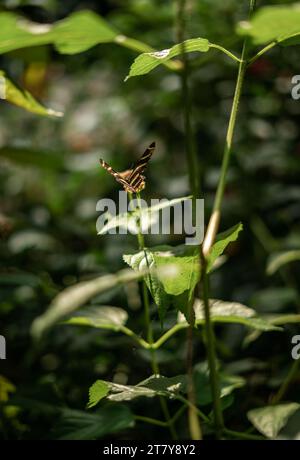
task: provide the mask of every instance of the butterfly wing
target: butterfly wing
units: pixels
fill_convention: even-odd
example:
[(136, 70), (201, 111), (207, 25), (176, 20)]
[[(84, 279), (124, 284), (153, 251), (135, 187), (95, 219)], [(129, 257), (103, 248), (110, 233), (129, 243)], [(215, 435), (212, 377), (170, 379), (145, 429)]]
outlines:
[(129, 181), (122, 177), (122, 175), (115, 171), (111, 166), (107, 164), (104, 160), (100, 159), (100, 163), (102, 167), (110, 173), (115, 179), (118, 182), (122, 185), (125, 190), (125, 191), (129, 191), (133, 193), (135, 192), (135, 190), (133, 186), (129, 183)]
[(121, 184), (125, 190), (132, 193), (136, 193), (142, 190), (145, 186), (145, 182), (143, 174), (152, 155), (156, 146), (154, 141), (146, 150), (138, 161), (134, 165), (132, 169), (125, 171), (121, 173), (116, 172), (111, 166), (107, 164), (104, 160), (100, 159), (100, 163), (102, 167), (108, 171), (115, 179), (115, 180)]
[(155, 147), (155, 142), (154, 142), (150, 144), (150, 145), (146, 150), (141, 157), (135, 164), (132, 169), (132, 171), (128, 179), (129, 184), (137, 191), (140, 191), (144, 186), (145, 185), (143, 173), (144, 172), (151, 157), (154, 151)]

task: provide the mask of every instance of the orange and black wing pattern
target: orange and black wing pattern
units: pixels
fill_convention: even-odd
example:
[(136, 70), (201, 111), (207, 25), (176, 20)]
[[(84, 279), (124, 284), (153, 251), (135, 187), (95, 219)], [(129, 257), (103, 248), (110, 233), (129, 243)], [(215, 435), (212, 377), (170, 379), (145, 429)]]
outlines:
[(129, 191), (133, 193), (135, 192), (134, 188), (129, 184), (127, 180), (123, 178), (121, 174), (117, 172), (109, 165), (104, 160), (100, 159), (100, 163), (102, 167), (108, 171), (115, 179), (118, 182), (122, 185), (125, 191)]
[(138, 161), (136, 162), (131, 170), (120, 173), (116, 172), (113, 168), (100, 158), (100, 163), (103, 168), (107, 170), (110, 174), (114, 176), (115, 180), (121, 184), (126, 192), (137, 193), (141, 191), (145, 186), (145, 178), (143, 174), (152, 155), (156, 146), (154, 141), (146, 150)]

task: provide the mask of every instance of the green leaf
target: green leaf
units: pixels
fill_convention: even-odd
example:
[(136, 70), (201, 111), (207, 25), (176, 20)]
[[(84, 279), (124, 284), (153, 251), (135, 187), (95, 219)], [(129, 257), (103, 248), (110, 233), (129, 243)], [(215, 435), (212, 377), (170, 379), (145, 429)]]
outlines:
[(138, 386), (142, 386), (153, 390), (157, 392), (171, 392), (171, 393), (180, 391), (182, 392), (186, 392), (186, 384), (187, 384), (185, 375), (180, 375), (173, 377), (166, 377), (158, 375), (153, 375), (138, 384)]
[[(54, 45), (59, 52), (67, 54), (73, 54), (82, 52), (98, 44), (107, 43), (113, 43), (133, 50), (139, 52), (148, 52), (153, 51), (153, 48), (142, 42), (126, 36), (120, 33), (100, 16), (88, 10), (84, 10), (74, 13), (65, 18), (53, 24), (36, 23), (11, 13), (0, 13), (0, 54), (19, 49), (30, 47), (50, 44)], [(173, 70), (177, 70), (181, 68), (180, 63), (173, 61), (165, 65)]]
[(300, 261), (300, 250), (291, 250), (272, 255), (269, 260), (267, 266), (267, 270), (266, 270), (268, 275), (272, 275), (277, 271), (283, 266), (289, 263), (296, 261)]
[[(197, 401), (199, 405), (205, 405), (210, 404), (213, 400), (211, 390), (208, 365), (205, 361), (204, 363), (197, 364), (194, 368), (194, 377), (195, 385), (196, 389)], [(245, 379), (239, 376), (231, 375), (225, 374), (227, 373), (219, 372), (220, 382), (220, 394), (221, 398), (225, 398), (229, 395), (236, 389), (245, 386)]]
[(11, 80), (7, 78), (4, 71), (0, 71), (0, 98), (20, 107), (30, 112), (46, 116), (54, 116), (59, 117), (63, 116), (63, 113), (49, 109), (40, 104), (27, 90), (17, 87)]
[(170, 303), (170, 299), (164, 290), (163, 285), (157, 273), (157, 267), (155, 261), (155, 248), (150, 249), (146, 249), (135, 254), (127, 255), (123, 255), (123, 259), (131, 268), (137, 272), (139, 272), (145, 268), (143, 267), (149, 267), (149, 275), (145, 279), (148, 288), (155, 302), (158, 307), (158, 311), (161, 319), (163, 320), (166, 311)]
[(81, 282), (64, 290), (58, 294), (45, 312), (40, 316), (35, 319), (31, 327), (31, 332), (34, 338), (39, 339), (44, 332), (55, 323), (85, 304), (93, 297), (114, 287), (120, 284), (130, 282), (143, 276), (145, 272), (134, 273), (130, 270), (123, 270), (114, 275), (105, 275), (89, 281)]
[(89, 392), (89, 401), (87, 407), (88, 408), (94, 407), (99, 401), (105, 397), (106, 397), (109, 392), (109, 385), (105, 382), (101, 380), (98, 380), (90, 387)]
[(46, 44), (51, 42), (51, 36), (52, 26), (48, 24), (36, 24), (26, 20), (12, 13), (4, 12), (0, 14), (0, 53), (4, 53), (26, 47)]
[(66, 18), (54, 24), (40, 24), (29, 21), (11, 13), (0, 13), (0, 53), (4, 53), (10, 51), (20, 49), (26, 47), (43, 45), (53, 43), (61, 53), (72, 54), (84, 51), (97, 44), (111, 42), (118, 36), (118, 33), (100, 16), (90, 11), (80, 11), (72, 14)]
[(110, 383), (110, 394), (108, 397), (109, 400), (117, 402), (124, 401), (130, 401), (139, 397), (153, 397), (157, 396), (158, 392), (148, 388), (144, 387), (133, 386), (129, 386), (114, 384)]
[(147, 53), (142, 54), (137, 57), (131, 66), (129, 74), (126, 78), (126, 80), (132, 77), (147, 74), (159, 65), (164, 64), (171, 59), (183, 53), (194, 52), (205, 52), (209, 51), (210, 45), (209, 40), (202, 38), (196, 38), (187, 40), (180, 44), (177, 44), (170, 48), (159, 51)]
[(77, 410), (65, 409), (61, 412), (61, 417), (55, 427), (54, 435), (55, 439), (64, 440), (92, 440), (101, 438), (106, 435), (117, 433), (127, 428), (134, 426), (134, 419), (129, 407), (119, 404), (117, 405), (108, 405), (103, 407), (95, 413), (89, 413)]
[(93, 307), (88, 307), (81, 311), (78, 311), (75, 316), (73, 316), (65, 321), (64, 322), (65, 324), (80, 325), (93, 327), (103, 329), (110, 329), (117, 332), (125, 325), (128, 318), (128, 315), (126, 311), (120, 308), (111, 306), (91, 306)]
[(106, 43), (113, 42), (118, 35), (118, 32), (112, 27), (100, 16), (90, 11), (81, 11), (74, 13), (65, 19), (55, 24), (53, 32), (55, 46), (60, 53), (67, 54), (73, 54), (82, 52), (100, 43)]
[[(179, 392), (186, 392), (186, 376), (182, 375), (170, 378), (168, 378), (158, 375), (154, 375), (134, 386), (122, 385), (110, 382), (101, 382), (106, 384), (109, 389), (109, 393), (107, 399), (117, 402), (124, 401), (129, 401), (141, 397), (148, 397), (163, 396), (173, 398)], [(105, 392), (99, 391), (100, 399), (97, 400), (97, 394), (93, 401), (93, 406), (103, 398), (102, 394)]]
[[(266, 331), (280, 330), (282, 329), (261, 318), (256, 316), (256, 311), (237, 302), (227, 302), (220, 300), (210, 299), (210, 305), (211, 321), (218, 323), (236, 323), (244, 325), (257, 330)], [(204, 324), (205, 318), (203, 302), (196, 298), (194, 305), (194, 309), (196, 317), (196, 323), (200, 325)], [(186, 321), (183, 315), (179, 313), (178, 318), (179, 323)]]
[[(295, 44), (300, 44), (300, 11), (299, 4), (293, 4), (295, 5), (283, 6), (269, 6), (259, 9), (253, 16), (250, 21), (244, 21), (239, 24), (237, 31), (240, 35), (249, 36), (251, 37), (254, 44), (258, 45), (275, 41), (280, 42), (284, 45)], [(288, 42), (290, 38), (293, 38), (292, 42)]]
[(300, 404), (296, 403), (286, 403), (272, 406), (268, 406), (256, 409), (251, 410), (247, 413), (247, 417), (257, 430), (269, 438), (276, 438), (281, 429), (286, 425), (289, 419), (296, 411), (300, 409)]
[[(192, 299), (195, 287), (200, 278), (200, 268), (199, 251), (197, 247), (190, 245), (180, 245), (175, 247), (164, 245), (146, 249), (135, 254), (127, 255), (123, 256), (124, 261), (136, 271), (149, 267), (150, 275), (145, 278), (146, 283), (153, 298), (158, 307), (159, 314), (162, 322), (168, 308), (172, 305), (178, 310), (187, 315), (188, 308), (189, 303)], [(236, 240), (240, 231), (242, 230), (242, 223), (237, 225), (218, 235), (215, 243), (212, 248), (208, 261), (208, 271), (211, 271), (216, 260), (223, 252), (229, 243)]]
[[(54, 45), (59, 52), (67, 54), (73, 54), (82, 52), (98, 44), (107, 43), (113, 43), (133, 50), (136, 52), (150, 52), (154, 51), (152, 47), (138, 40), (126, 36), (120, 33), (100, 16), (88, 10), (84, 10), (73, 13), (64, 19), (53, 24), (36, 23), (11, 13), (0, 13), (0, 54), (28, 47), (38, 46), (50, 44)], [(164, 64), (172, 70), (178, 70), (182, 68), (182, 64), (178, 61), (173, 60)]]
[(181, 311), (185, 311), (185, 305), (194, 289), (199, 279), (200, 268), (197, 253), (198, 249), (193, 246), (180, 245), (176, 247), (165, 245), (143, 250), (136, 254), (128, 255), (123, 256), (124, 261), (136, 271), (149, 267), (150, 275), (145, 278), (148, 287), (154, 300), (157, 305), (161, 321), (163, 319), (168, 307), (175, 301), (175, 297), (185, 294), (185, 297), (180, 297), (180, 303)]
[(240, 223), (217, 235), (216, 240), (211, 250), (208, 259), (207, 266), (207, 270), (208, 274), (211, 271), (216, 260), (220, 255), (222, 255), (227, 246), (232, 242), (236, 241), (240, 232), (241, 232), (244, 224)]

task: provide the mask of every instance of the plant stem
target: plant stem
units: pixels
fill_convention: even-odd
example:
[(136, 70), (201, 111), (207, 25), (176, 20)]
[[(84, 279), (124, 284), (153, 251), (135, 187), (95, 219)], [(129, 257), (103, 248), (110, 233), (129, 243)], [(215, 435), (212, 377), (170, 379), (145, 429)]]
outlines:
[(224, 429), (224, 434), (228, 434), (228, 435), (233, 437), (234, 438), (248, 440), (264, 440), (266, 439), (262, 436), (256, 435), (252, 435), (247, 433), (241, 432), (237, 432), (232, 430), (226, 429)]
[(184, 396), (178, 394), (177, 396), (176, 394), (176, 399), (180, 401), (186, 405), (187, 406), (193, 409), (199, 416), (202, 420), (208, 424), (212, 423), (211, 422), (211, 420), (200, 410), (187, 399), (183, 397)]
[[(150, 346), (151, 360), (152, 370), (155, 375), (159, 375), (160, 371), (159, 366), (156, 359), (155, 350), (151, 346), (153, 343), (153, 332), (151, 324), (149, 299), (147, 287), (145, 280), (143, 280), (142, 285), (142, 289), (144, 308), (144, 313), (146, 329), (147, 340)], [(142, 215), (141, 200), (140, 193), (137, 193), (137, 205), (139, 212), (138, 237), (138, 241), (139, 249), (144, 251), (148, 269), (150, 269), (145, 248), (145, 244), (141, 223)], [(174, 424), (172, 421), (167, 404), (164, 398), (160, 396), (160, 404), (173, 439), (178, 439)], [(132, 195), (133, 194), (129, 193), (129, 198), (132, 202)], [(151, 274), (148, 275), (151, 277)]]
[(299, 360), (295, 360), (290, 369), (287, 375), (279, 389), (277, 393), (272, 399), (272, 404), (276, 404), (281, 401), (286, 394), (289, 389), (290, 386), (297, 374), (299, 370), (300, 360), (298, 359)]
[[(188, 56), (186, 52), (184, 43), (185, 37), (185, 14), (186, 0), (177, 0), (177, 13), (176, 17), (177, 41), (182, 44), (181, 55), (181, 60), (183, 67), (180, 73), (183, 110), (184, 121), (185, 147), (188, 163), (188, 167), (190, 187), (193, 197), (193, 221), (195, 221), (195, 206), (196, 200), (199, 196), (200, 192), (199, 169), (197, 158), (194, 134), (191, 121), (192, 111), (192, 107), (188, 81), (190, 72)], [(191, 403), (188, 412), (189, 429), (192, 440), (202, 440), (202, 432), (200, 423), (197, 412), (193, 409), (196, 405), (196, 397), (193, 376), (193, 331), (194, 325), (190, 324), (188, 328), (187, 337), (187, 387), (188, 399)], [(188, 318), (194, 318), (193, 305), (193, 298), (188, 304)]]
[(143, 348), (148, 350), (149, 349), (154, 347), (142, 338), (138, 336), (135, 332), (125, 326), (120, 326), (120, 332), (132, 338)]
[(262, 49), (260, 51), (247, 61), (247, 66), (251, 65), (253, 63), (258, 59), (264, 54), (271, 49), (277, 45), (278, 43), (277, 41), (273, 41)]
[(220, 45), (210, 43), (210, 48), (214, 48), (221, 51), (235, 61), (239, 62), (240, 63), (242, 59), (236, 56), (228, 50)]
[[(222, 203), (226, 184), (227, 175), (232, 149), (233, 140), (237, 116), (239, 104), (241, 96), (244, 79), (247, 67), (248, 42), (248, 38), (246, 37), (243, 44), (241, 59), (239, 66), (234, 96), (229, 121), (227, 131), (220, 176), (217, 189), (212, 212), (203, 244), (203, 250), (204, 256), (207, 256), (214, 241), (219, 227)], [(249, 12), (249, 16), (251, 15), (255, 7), (256, 1), (254, 0), (250, 0)]]
[[(241, 60), (239, 66), (237, 80), (227, 131), (220, 176), (214, 202), (213, 211), (211, 216), (203, 243), (200, 247), (200, 257), (202, 293), (205, 317), (205, 327), (207, 347), (207, 353), (210, 372), (210, 381), (213, 400), (214, 421), (215, 425), (217, 439), (220, 439), (224, 428), (224, 423), (220, 395), (220, 388), (215, 347), (215, 338), (213, 326), (210, 315), (209, 294), (209, 282), (207, 272), (207, 264), (206, 257), (209, 253), (210, 249), (214, 242), (220, 222), (221, 208), (226, 182), (227, 174), (232, 148), (233, 138), (238, 110), (247, 64), (246, 58), (248, 50), (247, 45), (248, 42), (246, 37), (243, 44)], [(249, 17), (255, 8), (256, 0), (250, 0), (249, 9)], [(198, 286), (200, 292), (200, 282)]]
[(187, 323), (183, 322), (177, 324), (171, 328), (160, 337), (157, 341), (152, 344), (152, 348), (156, 349), (160, 348), (163, 343), (164, 343), (173, 335), (178, 331), (185, 328), (189, 327)]
[(207, 263), (201, 247), (200, 252), (202, 276), (202, 295), (204, 307), (205, 321), (204, 328), (205, 326), (206, 339), (207, 355), (210, 373), (210, 380), (213, 402), (214, 420), (217, 439), (220, 439), (224, 425), (220, 395), (220, 390), (219, 377), (217, 369), (217, 363), (215, 347), (215, 336), (210, 314), (209, 297), (209, 291), (207, 269)]
[[(155, 425), (164, 427), (168, 427), (168, 422), (163, 422), (159, 420), (148, 417), (136, 415), (135, 414), (134, 418), (143, 422)], [(175, 414), (172, 418), (171, 421), (174, 423), (182, 414), (186, 409), (186, 405), (185, 404), (181, 406), (181, 407)]]
[(119, 331), (132, 338), (143, 348), (149, 350), (156, 350), (160, 348), (163, 343), (164, 343), (173, 335), (178, 331), (182, 329), (185, 329), (189, 327), (187, 323), (183, 322), (177, 324), (171, 328), (156, 341), (151, 343), (148, 342), (143, 339), (136, 334), (130, 329), (125, 326), (120, 326)]
[(228, 127), (222, 165), (221, 172), (215, 199), (214, 204), (213, 211), (220, 211), (225, 187), (229, 162), (232, 151), (232, 144), (234, 132), (238, 110), (241, 94), (242, 87), (244, 79), (246, 68), (246, 62), (244, 61), (246, 54), (246, 41), (243, 46), (242, 55), (242, 62), (240, 62), (239, 67), (238, 74), (231, 112)]
[[(149, 298), (146, 283), (143, 279), (142, 286), (142, 292), (144, 308), (144, 315), (146, 330), (146, 335), (148, 343), (151, 344), (153, 343), (153, 333), (151, 325), (150, 312)], [(147, 260), (147, 255), (145, 249), (145, 243), (143, 234), (141, 228), (141, 215), (142, 217), (141, 210), (141, 198), (139, 193), (137, 193), (137, 201), (139, 212), (139, 227), (137, 236), (139, 249), (144, 251), (146, 259)], [(152, 363), (153, 372), (157, 374), (157, 366), (154, 357)], [(132, 195), (133, 194), (129, 193), (130, 201), (132, 201)], [(148, 270), (149, 266), (148, 261), (147, 261)]]
[(135, 415), (134, 418), (136, 420), (146, 423), (163, 427), (168, 427), (168, 423), (167, 422), (163, 422), (157, 419), (150, 418), (150, 417)]

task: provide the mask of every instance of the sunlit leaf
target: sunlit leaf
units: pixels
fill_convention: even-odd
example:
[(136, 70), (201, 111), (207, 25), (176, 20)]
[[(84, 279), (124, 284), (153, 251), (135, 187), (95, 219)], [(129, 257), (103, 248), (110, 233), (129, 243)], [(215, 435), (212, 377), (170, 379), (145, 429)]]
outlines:
[[(218, 323), (236, 323), (244, 325), (254, 329), (265, 331), (280, 330), (282, 329), (261, 318), (256, 316), (256, 311), (237, 302), (227, 302), (220, 300), (210, 299), (210, 307), (211, 321)], [(196, 324), (204, 324), (205, 320), (204, 307), (203, 302), (196, 298), (194, 305), (194, 309), (196, 317)], [(183, 315), (179, 313), (178, 318), (179, 323), (187, 321)]]
[[(188, 245), (171, 246), (164, 245), (146, 249), (135, 254), (127, 255), (123, 256), (124, 261), (136, 271), (147, 268), (150, 270), (150, 275), (145, 278), (148, 287), (157, 305), (161, 320), (163, 320), (165, 314), (168, 308), (173, 304), (177, 310), (187, 314), (187, 307), (192, 298), (193, 292), (196, 285), (200, 278), (200, 267), (199, 250), (196, 246)], [(208, 260), (208, 271), (211, 271), (217, 258), (223, 253), (229, 243), (236, 240), (240, 231), (242, 230), (242, 223), (237, 225), (218, 235), (210, 253)], [(159, 274), (152, 271), (167, 268)]]
[(80, 11), (72, 14), (66, 18), (52, 25), (35, 23), (20, 17), (12, 13), (0, 13), (0, 53), (4, 53), (10, 51), (26, 47), (53, 43), (60, 52), (67, 54), (82, 52), (99, 43), (112, 42), (118, 34), (102, 17), (90, 11)]
[(0, 98), (20, 107), (26, 110), (40, 115), (61, 117), (64, 113), (47, 108), (42, 105), (26, 90), (20, 88), (15, 84), (7, 77), (3, 71), (0, 71)]
[(6, 12), (2, 12), (0, 15), (0, 53), (4, 53), (26, 47), (46, 44), (51, 42), (52, 32), (52, 26), (48, 24), (39, 24), (28, 21), (12, 13)]
[[(250, 36), (252, 39), (254, 44), (261, 44), (276, 41), (284, 45), (300, 43), (300, 11), (299, 4), (284, 6), (267, 6), (259, 9), (253, 16), (250, 21), (244, 21), (240, 23), (237, 30), (239, 34)], [(287, 41), (291, 38), (293, 38), (292, 42)]]
[(109, 392), (109, 385), (105, 382), (101, 380), (98, 380), (90, 387), (89, 392), (89, 401), (87, 407), (87, 408), (91, 408), (95, 406), (99, 401), (105, 397), (106, 397)]
[(102, 17), (90, 11), (82, 11), (74, 13), (65, 19), (55, 24), (55, 27), (53, 33), (55, 34), (54, 43), (58, 51), (64, 54), (72, 54), (82, 52), (100, 43), (105, 43), (112, 42), (119, 33), (102, 18)]
[(242, 223), (240, 223), (217, 235), (214, 245), (212, 247), (208, 257), (207, 270), (209, 272), (211, 271), (216, 260), (220, 255), (222, 255), (227, 246), (232, 242), (236, 241), (238, 237), (240, 232), (242, 231), (243, 227)]
[(131, 66), (129, 74), (126, 78), (126, 80), (132, 77), (146, 74), (148, 73), (158, 66), (165, 63), (171, 59), (183, 53), (183, 51), (187, 53), (194, 52), (206, 52), (210, 49), (210, 44), (208, 40), (203, 38), (196, 38), (187, 40), (181, 44), (177, 44), (170, 48), (159, 51), (148, 53), (144, 53), (138, 56), (135, 60)]
[(251, 410), (247, 413), (247, 417), (257, 430), (269, 438), (276, 438), (281, 429), (285, 426), (289, 419), (296, 411), (300, 409), (300, 404), (296, 403), (283, 403), (285, 404), (272, 405), (264, 407)]
[(179, 391), (184, 392), (186, 391), (186, 375), (180, 375), (173, 377), (166, 377), (158, 375), (153, 375), (138, 384), (138, 386), (142, 386), (151, 389), (155, 391), (164, 392), (175, 392)]
[(93, 406), (103, 398), (104, 387), (102, 383), (105, 383), (109, 389), (109, 394), (106, 398), (112, 401), (129, 401), (141, 397), (148, 397), (163, 396), (172, 398), (179, 392), (186, 392), (186, 378), (184, 375), (168, 378), (158, 375), (154, 375), (134, 386), (115, 384), (117, 383), (109, 382), (97, 381), (94, 385), (98, 382), (101, 382), (101, 391), (99, 393), (99, 398), (97, 401), (97, 397), (93, 398)]
[[(136, 254), (123, 256), (124, 261), (136, 271), (149, 267), (150, 271), (150, 275), (145, 278), (148, 287), (158, 307), (161, 320), (163, 320), (165, 314), (168, 307), (175, 301), (174, 297), (186, 294), (185, 298), (180, 298), (180, 307), (184, 311), (189, 297), (190, 297), (199, 279), (200, 268), (197, 253), (198, 249), (193, 246), (180, 245), (175, 247), (165, 245), (143, 250)], [(156, 272), (163, 268), (166, 269), (158, 273)]]
[[(28, 20), (12, 13), (4, 12), (0, 13), (0, 54), (19, 49), (30, 47), (50, 44), (54, 45), (60, 53), (69, 54), (73, 54), (82, 52), (98, 44), (109, 43), (113, 43), (133, 50), (139, 52), (150, 52), (154, 51), (152, 47), (138, 40), (126, 36), (118, 31), (100, 16), (89, 10), (80, 10), (53, 24), (37, 23)], [(177, 61), (172, 61), (164, 64), (173, 70), (177, 70), (181, 68), (181, 63)]]

